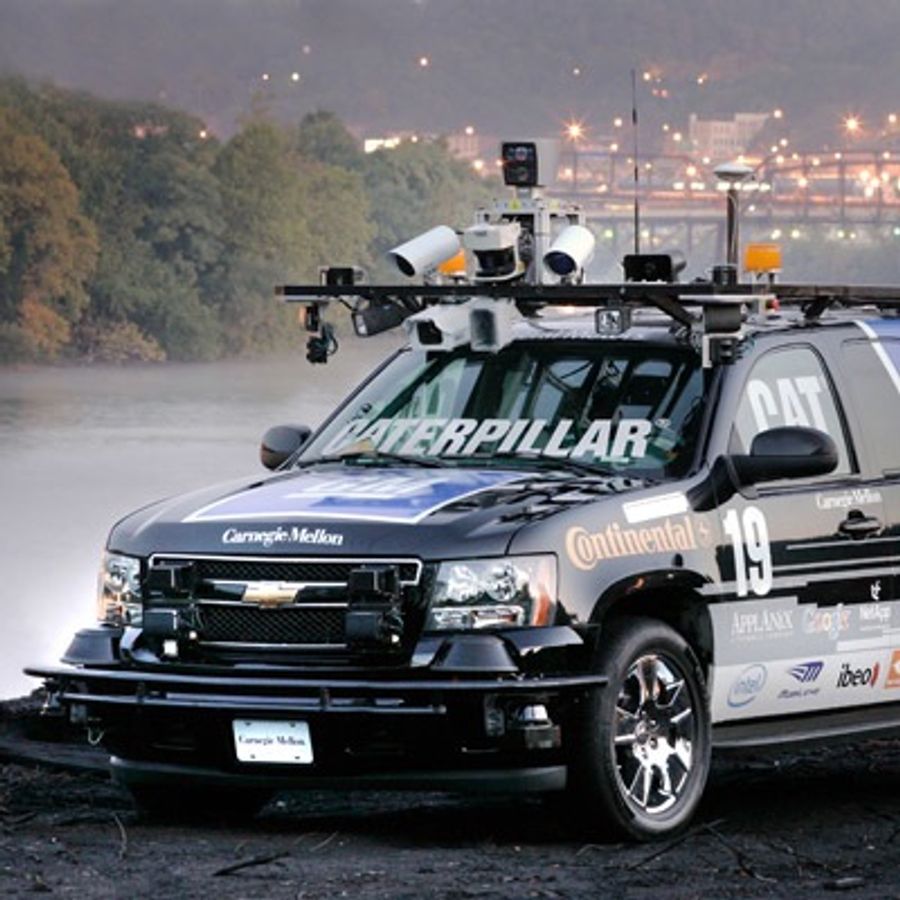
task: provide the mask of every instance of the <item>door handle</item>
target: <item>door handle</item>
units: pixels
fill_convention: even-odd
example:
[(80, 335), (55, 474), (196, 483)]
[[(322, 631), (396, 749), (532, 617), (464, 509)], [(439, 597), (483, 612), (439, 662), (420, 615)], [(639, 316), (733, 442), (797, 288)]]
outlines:
[(881, 530), (883, 526), (881, 521), (876, 517), (871, 517), (859, 515), (850, 515), (840, 523), (839, 528), (840, 532), (854, 538), (860, 538)]

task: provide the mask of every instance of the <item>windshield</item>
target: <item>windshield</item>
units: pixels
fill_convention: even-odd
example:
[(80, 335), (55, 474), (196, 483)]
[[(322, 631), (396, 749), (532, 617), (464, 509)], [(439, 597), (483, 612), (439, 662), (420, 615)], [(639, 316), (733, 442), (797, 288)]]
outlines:
[(463, 465), (476, 459), (481, 466), (552, 464), (585, 467), (656, 477), (676, 477), (689, 469), (698, 436), (704, 396), (704, 375), (697, 356), (687, 348), (596, 341), (567, 343), (515, 342), (495, 354), (474, 353), (468, 346), (452, 352), (403, 351), (351, 399), (303, 452), (302, 463), (325, 457), (398, 456)]

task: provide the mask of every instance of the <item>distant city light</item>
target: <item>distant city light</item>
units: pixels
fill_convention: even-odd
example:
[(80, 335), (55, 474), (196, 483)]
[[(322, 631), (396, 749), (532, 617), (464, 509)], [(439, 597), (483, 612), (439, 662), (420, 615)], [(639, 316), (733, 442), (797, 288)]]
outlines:
[(650, 82), (652, 78), (652, 74), (649, 70), (645, 70), (642, 74), (642, 78), (644, 82)]
[(808, 187), (809, 182), (805, 176), (801, 176), (797, 181), (798, 186), (802, 189)]
[(268, 72), (264, 72), (261, 76), (261, 80), (265, 82), (269, 81), (270, 79), (270, 75)]
[(686, 167), (686, 175), (692, 178), (697, 174), (697, 167), (691, 164)]
[(296, 71), (295, 71), (291, 73), (291, 81), (295, 83), (299, 82), (301, 79), (300, 73)]
[(834, 159), (838, 161), (842, 160), (842, 154), (839, 150), (834, 153)]
[(683, 138), (681, 132), (674, 132), (672, 136), (673, 141), (677, 143), (681, 142)]
[(670, 127), (669, 123), (663, 123), (661, 127), (663, 132), (669, 132), (670, 128)]
[(577, 66), (575, 66), (572, 70), (572, 75), (575, 77), (579, 77), (581, 74), (581, 68)]
[(474, 135), (475, 131), (475, 127), (471, 125), (467, 125), (464, 130), (466, 135), (470, 136)]
[(199, 132), (198, 135), (201, 140), (205, 140), (209, 137), (208, 132), (206, 128), (202, 128)]
[(623, 125), (623, 119), (620, 117), (616, 117), (613, 121), (613, 126), (616, 128), (621, 128)]
[(854, 115), (849, 115), (843, 121), (843, 126), (845, 131), (849, 134), (856, 134), (861, 131), (862, 125), (860, 118)]
[(311, 48), (309, 44), (304, 44), (301, 49), (301, 52), (305, 55), (309, 55), (311, 52)]
[(702, 73), (697, 77), (696, 82), (699, 86), (703, 86), (707, 82), (709, 77), (707, 73)]
[(801, 233), (799, 229), (795, 228), (790, 231), (790, 237), (795, 240), (801, 237)]
[(472, 164), (473, 169), (477, 172), (482, 172), (484, 168), (484, 161), (481, 159), (475, 159)]
[(423, 68), (427, 68), (430, 64), (430, 57), (422, 55), (424, 56), (419, 57), (418, 62), (419, 66)]
[(566, 124), (565, 129), (566, 137), (571, 141), (576, 142), (584, 136), (584, 126), (582, 122), (574, 120)]
[(780, 146), (783, 147), (787, 147), (789, 142), (787, 138), (781, 138), (779, 142)]
[(888, 120), (889, 124), (894, 125), (898, 123), (898, 117), (896, 113), (890, 113), (888, 116)]
[(614, 153), (618, 152), (619, 148), (619, 144), (614, 142), (610, 144), (610, 152)]
[(774, 109), (772, 114), (774, 118), (779, 120), (783, 118), (784, 114), (783, 110), (779, 108)]
[(814, 156), (811, 160), (811, 166), (816, 167), (820, 166), (821, 162), (820, 158), (816, 156)]

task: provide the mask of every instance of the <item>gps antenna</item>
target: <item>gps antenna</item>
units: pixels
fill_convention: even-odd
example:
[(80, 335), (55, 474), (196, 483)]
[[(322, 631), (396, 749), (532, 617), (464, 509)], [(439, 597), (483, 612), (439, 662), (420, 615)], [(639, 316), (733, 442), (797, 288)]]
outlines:
[(634, 197), (633, 201), (634, 213), (634, 255), (640, 255), (640, 216), (639, 183), (638, 138), (638, 123), (636, 77), (636, 70), (632, 67), (631, 74), (632, 108), (633, 154), (633, 181)]

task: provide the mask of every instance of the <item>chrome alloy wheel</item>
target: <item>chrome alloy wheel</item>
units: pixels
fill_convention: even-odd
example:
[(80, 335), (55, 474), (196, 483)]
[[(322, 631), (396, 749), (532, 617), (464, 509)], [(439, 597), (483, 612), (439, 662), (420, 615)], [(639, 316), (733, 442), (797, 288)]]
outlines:
[(640, 657), (633, 662), (623, 680), (615, 708), (614, 750), (616, 772), (620, 790), (628, 803), (633, 804), (645, 814), (653, 816), (669, 810), (679, 799), (689, 782), (692, 769), (696, 722), (684, 675), (674, 661), (659, 654), (651, 653)]

